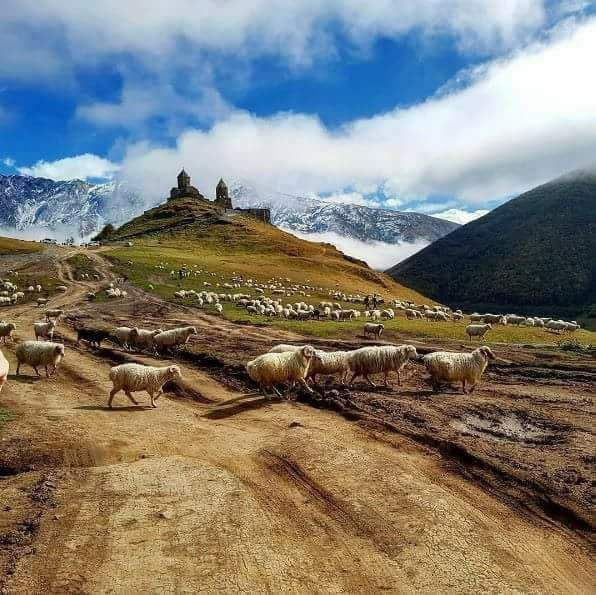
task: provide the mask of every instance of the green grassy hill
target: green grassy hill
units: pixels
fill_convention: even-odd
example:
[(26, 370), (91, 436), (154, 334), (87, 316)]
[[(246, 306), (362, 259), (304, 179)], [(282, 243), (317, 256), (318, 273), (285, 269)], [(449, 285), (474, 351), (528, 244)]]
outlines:
[(250, 217), (236, 214), (222, 214), (211, 202), (194, 199), (178, 199), (149, 210), (116, 230), (110, 237), (109, 245), (116, 244), (109, 254), (114, 260), (134, 262), (136, 279), (144, 278), (156, 287), (163, 284), (155, 265), (160, 262), (168, 262), (168, 268), (175, 269), (183, 265), (198, 266), (228, 277), (235, 273), (263, 281), (276, 277), (288, 278), (293, 282), (319, 286), (331, 289), (340, 288), (345, 292), (376, 293), (391, 298), (409, 299), (420, 302), (426, 299), (418, 293), (403, 287), (385, 274), (374, 271), (363, 262), (345, 255), (329, 244), (308, 242)]
[(458, 229), (387, 271), (397, 281), (441, 302), (472, 310), (489, 311), (508, 311), (573, 317), (588, 312), (596, 300), (596, 174), (576, 173), (540, 186), (506, 203), (485, 216)]

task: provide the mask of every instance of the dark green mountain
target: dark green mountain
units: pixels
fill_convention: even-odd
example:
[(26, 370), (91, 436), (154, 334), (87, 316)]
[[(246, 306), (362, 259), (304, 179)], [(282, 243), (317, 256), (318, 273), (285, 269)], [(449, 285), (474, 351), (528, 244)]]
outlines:
[(596, 173), (576, 172), (538, 187), (513, 199), (481, 218), (459, 228), (387, 271), (395, 280), (443, 303), (473, 310), (511, 311), (566, 315), (585, 313), (596, 301)]

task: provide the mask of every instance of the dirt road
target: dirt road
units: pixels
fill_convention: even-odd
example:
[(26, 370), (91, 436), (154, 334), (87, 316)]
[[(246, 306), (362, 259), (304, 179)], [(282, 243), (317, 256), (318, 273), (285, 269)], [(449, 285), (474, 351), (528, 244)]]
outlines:
[[(521, 512), (477, 480), (448, 469), (444, 453), (405, 434), (385, 432), (373, 424), (351, 422), (336, 413), (293, 402), (274, 402), (246, 395), (246, 388), (224, 381), (208, 367), (182, 362), (183, 374), (194, 398), (171, 394), (161, 397), (158, 409), (131, 407), (123, 395), (112, 412), (105, 409), (109, 389), (108, 370), (119, 354), (111, 350), (96, 352), (68, 345), (73, 332), (62, 329), (69, 349), (56, 378), (11, 377), (0, 397), (0, 405), (16, 412), (16, 419), (0, 429), (0, 584), (6, 593), (257, 592), (460, 592), (589, 593), (592, 589), (589, 543), (568, 527)], [(214, 334), (227, 333), (229, 342), (272, 340), (270, 330), (248, 329), (194, 314), (197, 325), (207, 320)], [(91, 284), (70, 282), (69, 292), (51, 303), (83, 316), (90, 308), (79, 304)], [(9, 313), (18, 326), (18, 339), (30, 338), (30, 325), (40, 314), (34, 306), (20, 306)], [(126, 308), (141, 320), (164, 306), (136, 291)], [(113, 313), (108, 305), (94, 309), (100, 319), (125, 319), (124, 310)], [(187, 319), (193, 312), (173, 311), (163, 307), (162, 320)], [(111, 274), (100, 256), (95, 256), (105, 277)], [(72, 277), (63, 261), (58, 267), (65, 279)], [(14, 365), (13, 344), (3, 351)]]

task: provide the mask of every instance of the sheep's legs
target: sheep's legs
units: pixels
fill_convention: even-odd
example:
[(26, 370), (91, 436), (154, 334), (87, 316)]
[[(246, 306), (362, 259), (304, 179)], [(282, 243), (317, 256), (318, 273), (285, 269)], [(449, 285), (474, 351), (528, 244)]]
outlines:
[(151, 405), (154, 408), (158, 407), (157, 406), (155, 402), (155, 398), (153, 393), (149, 391), (147, 391), (150, 397)]
[(376, 385), (370, 380), (369, 376), (365, 374), (366, 375), (363, 375), (365, 379), (372, 387), (376, 387)]
[(462, 389), (464, 394), (466, 394), (466, 381), (464, 380), (462, 380)]
[(359, 375), (360, 374), (354, 373), (350, 381), (349, 380), (349, 385), (352, 385), (354, 381)]
[(36, 366), (32, 366), (38, 377), (41, 377), (41, 374), (39, 372), (37, 367)]
[(128, 398), (134, 403), (132, 404), (138, 405), (139, 403), (135, 400), (130, 391), (125, 390), (125, 393)]
[(388, 372), (385, 372), (384, 377), (384, 386), (387, 387), (389, 386), (388, 381)]
[(17, 366), (16, 373), (17, 377), (19, 375), (21, 374), (19, 374), (20, 368), (21, 363), (19, 362)]
[(120, 390), (120, 389), (113, 388), (110, 392), (110, 394), (108, 404), (108, 408), (112, 409), (112, 402), (115, 396)]

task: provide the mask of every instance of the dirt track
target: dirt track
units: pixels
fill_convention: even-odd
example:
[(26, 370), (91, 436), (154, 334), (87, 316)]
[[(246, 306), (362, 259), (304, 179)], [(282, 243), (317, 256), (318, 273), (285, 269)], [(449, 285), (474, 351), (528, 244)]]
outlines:
[[(501, 353), (513, 363), (497, 367), (474, 397), (447, 394), (431, 397), (416, 371), (400, 391), (367, 393), (328, 386), (320, 405), (341, 410), (346, 416), (298, 402), (274, 402), (244, 395), (251, 390), (238, 372), (241, 361), (277, 339), (300, 339), (287, 333), (227, 323), (185, 308), (176, 308), (132, 289), (132, 299), (116, 304), (80, 305), (91, 284), (71, 283), (69, 292), (51, 301), (84, 321), (87, 314), (108, 325), (133, 319), (140, 325), (168, 326), (178, 321), (191, 321), (201, 329), (195, 352), (186, 354), (182, 365), (187, 387), (161, 398), (158, 409), (130, 407), (122, 395), (114, 411), (106, 410), (109, 366), (125, 357), (119, 351), (70, 348), (56, 379), (11, 376), (0, 401), (18, 417), (3, 428), (0, 461), (0, 583), (7, 592), (312, 592), (542, 592), (586, 593), (592, 591), (589, 504), (589, 470), (593, 454), (591, 426), (594, 368), (590, 361), (549, 362), (519, 353)], [(19, 327), (18, 338), (28, 338), (38, 309), (21, 305), (9, 314)], [(98, 267), (107, 278), (111, 273), (100, 256), (96, 256)], [(62, 260), (56, 265), (64, 279), (72, 276)], [(3, 350), (13, 364), (13, 345)], [(73, 335), (67, 327), (62, 327), (67, 344)]]

